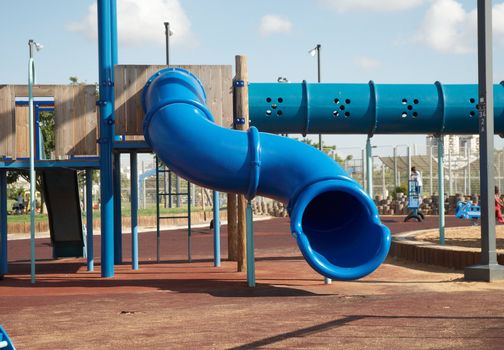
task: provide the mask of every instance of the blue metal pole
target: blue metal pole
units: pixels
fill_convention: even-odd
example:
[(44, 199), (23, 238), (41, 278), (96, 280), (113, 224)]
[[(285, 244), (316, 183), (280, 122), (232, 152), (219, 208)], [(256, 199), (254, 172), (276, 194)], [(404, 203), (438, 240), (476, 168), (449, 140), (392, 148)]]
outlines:
[[(114, 157), (114, 190), (114, 262), (116, 264), (122, 264), (122, 222), (121, 199), (121, 187), (120, 164), (120, 154), (116, 154)], [(110, 23), (111, 45), (111, 55), (112, 63), (111, 78), (112, 82), (115, 82), (114, 67), (118, 62), (117, 26), (117, 7), (116, 0), (110, 0)], [(113, 88), (111, 90), (111, 101), (115, 101), (115, 92)], [(115, 139), (115, 125), (112, 123), (112, 134)], [(112, 110), (112, 119), (115, 120), (115, 107)]]
[(113, 126), (114, 122), (113, 109), (113, 72), (110, 23), (111, 19), (111, 0), (98, 0), (98, 54), (99, 58), (100, 104), (100, 175), (101, 197), (101, 273), (102, 277), (114, 277), (114, 227), (113, 216), (114, 218), (112, 157), (113, 143)]
[(94, 271), (94, 254), (93, 231), (93, 202), (92, 183), (93, 169), (86, 169), (86, 218), (87, 246), (86, 244), (87, 252), (87, 268), (89, 272)]
[(114, 164), (113, 167), (113, 183), (114, 213), (114, 264), (122, 264), (122, 225), (121, 190), (120, 153), (116, 153), (113, 157)]
[(36, 281), (35, 274), (35, 209), (36, 204), (35, 195), (36, 180), (35, 163), (34, 125), (34, 114), (33, 91), (33, 86), (35, 79), (35, 69), (33, 57), (33, 41), (29, 40), (29, 47), (30, 52), (29, 65), (28, 91), (29, 97), (29, 164), (30, 192), (30, 201), (29, 205), (30, 209), (30, 259), (31, 281), (32, 285)]
[(439, 240), (441, 245), (444, 245), (445, 241), (445, 218), (444, 195), (444, 139), (441, 134), (438, 138), (438, 185), (439, 203), (438, 208), (439, 206)]
[(8, 271), (8, 251), (7, 247), (8, 243), (7, 230), (8, 227), (7, 222), (7, 178), (6, 180), (7, 171), (3, 170), (5, 171), (0, 171), (0, 235), (0, 244), (1, 248), (0, 253), (0, 276), (6, 274)]
[(370, 197), (373, 198), (373, 164), (372, 166), (373, 159), (372, 154), (371, 137), (368, 136), (366, 142), (366, 175), (367, 191)]
[(137, 153), (133, 152), (130, 156), (131, 186), (131, 230), (132, 262), (132, 269), (137, 271), (139, 267), (138, 258), (138, 186)]
[(246, 255), (247, 261), (247, 282), (249, 287), (255, 287), (256, 283), (255, 276), (255, 264), (254, 247), (253, 224), (253, 214), (252, 210), (251, 201), (249, 200), (247, 205), (246, 212), (246, 239), (247, 257)]
[(213, 191), (213, 211), (214, 233), (214, 267), (221, 267), (221, 258), (220, 235), (220, 200), (218, 191)]
[[(112, 65), (116, 65), (118, 62), (118, 50), (117, 35), (118, 37), (117, 30), (117, 7), (116, 0), (110, 0), (110, 22), (111, 44), (111, 51)], [(114, 71), (112, 71), (112, 76), (114, 80)]]

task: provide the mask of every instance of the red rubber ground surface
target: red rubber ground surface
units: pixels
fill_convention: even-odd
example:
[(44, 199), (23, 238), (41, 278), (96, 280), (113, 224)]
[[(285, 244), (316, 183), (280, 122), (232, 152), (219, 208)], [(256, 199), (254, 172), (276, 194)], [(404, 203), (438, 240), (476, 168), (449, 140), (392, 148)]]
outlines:
[[(208, 229), (196, 229), (193, 236), (193, 264), (186, 263), (187, 240), (183, 231), (165, 231), (162, 237), (162, 264), (155, 264), (155, 233), (140, 233), (141, 270), (133, 272), (129, 266), (129, 235), (124, 236), (125, 264), (116, 267), (116, 276), (111, 279), (100, 279), (99, 265), (94, 273), (86, 272), (84, 260), (66, 259), (52, 262), (47, 240), (37, 240), (38, 265), (37, 285), (33, 286), (29, 283), (28, 241), (10, 241), (11, 274), (0, 282), (0, 322), (10, 334), (19, 349), (111, 349), (128, 348), (151, 349), (339, 349), (461, 349), (504, 349), (504, 283), (464, 283), (461, 272), (389, 260), (370, 276), (355, 282), (334, 282), (330, 285), (324, 285), (321, 278), (304, 262), (290, 234), (287, 218), (256, 222), (257, 288), (246, 287), (244, 273), (235, 272), (235, 263), (224, 261), (222, 267), (214, 269), (212, 261), (212, 236)], [(429, 218), (423, 223), (402, 223), (402, 218), (384, 217), (384, 221), (394, 233), (436, 227), (438, 218)], [(465, 223), (448, 218), (447, 225), (459, 225)], [(223, 256), (225, 256), (226, 236), (223, 226)], [(96, 237), (96, 251), (99, 252), (99, 237)]]

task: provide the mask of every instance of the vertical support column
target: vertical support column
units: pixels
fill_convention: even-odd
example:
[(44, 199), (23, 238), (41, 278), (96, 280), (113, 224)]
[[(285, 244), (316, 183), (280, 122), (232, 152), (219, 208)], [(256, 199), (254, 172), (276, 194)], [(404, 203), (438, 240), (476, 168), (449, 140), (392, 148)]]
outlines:
[(220, 267), (221, 265), (220, 229), (220, 200), (218, 191), (213, 191), (213, 212), (214, 234), (214, 267)]
[(102, 277), (114, 277), (114, 219), (112, 155), (114, 133), (113, 126), (114, 122), (113, 109), (113, 76), (112, 47), (111, 20), (112, 16), (111, 7), (111, 0), (98, 0), (98, 54), (99, 58), (100, 108), (100, 176), (101, 198), (101, 273)]
[(480, 161), (480, 173), (481, 181), (480, 185), (481, 199), (481, 258), (479, 265), (466, 267), (464, 273), (466, 280), (481, 281), (491, 281), (504, 279), (504, 266), (498, 265), (496, 250), (495, 216), (494, 211), (495, 206), (494, 191), (494, 170), (492, 165), (494, 161), (494, 111), (492, 55), (492, 0), (478, 0), (478, 70), (479, 92), (478, 96), (479, 110)]
[(137, 271), (139, 267), (138, 256), (138, 171), (137, 152), (130, 153), (130, 170), (131, 202), (131, 243), (132, 269)]
[(86, 237), (87, 259), (87, 270), (90, 272), (94, 271), (94, 253), (93, 230), (93, 198), (92, 183), (93, 169), (86, 169), (86, 196), (85, 194), (86, 202), (86, 231), (87, 235)]
[(121, 164), (120, 159), (121, 153), (115, 153), (113, 157), (113, 184), (114, 211), (114, 264), (122, 264), (122, 219), (121, 196), (121, 177), (120, 168)]
[(365, 190), (367, 189), (366, 176), (366, 160), (365, 151), (363, 148), (361, 151), (361, 160), (362, 178), (362, 186), (364, 189)]
[(411, 173), (412, 164), (410, 148), (409, 144), (407, 147), (407, 156), (408, 168), (406, 171), (406, 182), (409, 186), (410, 171)]
[(372, 200), (373, 198), (373, 158), (372, 153), (371, 138), (372, 137), (368, 136), (366, 142), (366, 175), (367, 191)]
[(471, 180), (472, 182), (471, 175), (471, 149), (469, 149), (468, 154), (467, 162), (468, 174), (468, 194), (471, 195), (472, 195), (472, 187)]
[[(237, 130), (248, 130), (249, 126), (249, 115), (248, 92), (248, 73), (247, 58), (244, 56), (235, 56), (235, 64), (236, 70), (234, 86), (234, 110), (235, 114), (234, 119), (234, 125)], [(244, 195), (238, 195), (237, 215), (238, 219), (237, 232), (237, 250), (238, 254), (237, 269), (240, 272), (244, 271), (246, 267), (245, 263), (247, 254), (246, 241), (246, 211), (247, 201)]]
[(439, 214), (439, 240), (441, 245), (444, 245), (445, 225), (445, 218), (444, 195), (444, 140), (443, 135), (440, 135), (438, 139), (438, 192), (439, 198), (438, 202)]
[(188, 193), (187, 200), (187, 207), (188, 217), (187, 215), (188, 221), (188, 262), (192, 262), (192, 243), (191, 239), (192, 235), (191, 220), (191, 210), (192, 194), (190, 188), (190, 184), (187, 180), (186, 185), (187, 183), (187, 195)]
[(398, 185), (398, 176), (397, 169), (398, 171), (397, 156), (397, 146), (394, 146), (393, 151), (393, 156), (394, 170), (393, 168), (394, 174), (394, 192)]
[(237, 261), (238, 256), (237, 249), (238, 251), (237, 244), (237, 195), (233, 193), (227, 193), (227, 216), (228, 248), (228, 260), (233, 261)]
[(465, 197), (468, 193), (468, 170), (469, 166), (468, 158), (469, 160), (468, 144), (467, 139), (466, 142), (464, 144), (464, 153), (466, 160), (466, 167), (464, 170), (464, 195)]
[[(180, 191), (181, 193), (180, 184), (180, 177), (176, 175), (176, 207), (179, 208), (181, 207), (181, 202)], [(187, 190), (189, 193), (189, 188)]]
[(453, 144), (452, 140), (452, 136), (450, 134), (449, 138), (448, 153), (448, 163), (449, 161), (448, 168), (449, 175), (448, 176), (449, 186), (449, 190), (448, 194), (449, 196), (453, 194), (453, 182), (452, 163), (452, 156), (451, 158), (452, 152), (452, 144)]
[(156, 260), (158, 264), (160, 261), (160, 218), (159, 197), (159, 160), (157, 156), (155, 156), (155, 166), (156, 172), (155, 170), (156, 178), (156, 192), (155, 196), (156, 200)]
[(0, 170), (0, 279), (2, 279), (4, 275), (8, 273), (8, 239), (7, 210), (7, 177), (6, 179), (7, 171), (5, 170)]
[(30, 56), (29, 63), (29, 87), (28, 91), (29, 97), (29, 168), (30, 190), (30, 200), (29, 204), (30, 212), (30, 259), (31, 283), (34, 284), (36, 279), (35, 235), (35, 217), (36, 201), (35, 197), (36, 185), (36, 173), (34, 161), (35, 154), (34, 135), (34, 116), (33, 93), (33, 86), (35, 78), (35, 69), (34, 65), (31, 40), (29, 43)]
[(171, 170), (168, 174), (168, 207), (171, 208), (172, 208), (172, 174)]
[(430, 177), (429, 181), (430, 189), (430, 195), (432, 198), (433, 192), (433, 164), (432, 160), (433, 156), (432, 147), (432, 140), (433, 138), (431, 136), (431, 141), (429, 147), (429, 171)]
[(253, 228), (253, 214), (252, 210), (251, 201), (248, 201), (246, 209), (246, 228), (247, 242), (246, 246), (247, 250), (247, 282), (249, 287), (255, 287), (256, 283), (255, 268), (255, 260)]
[(387, 198), (386, 191), (386, 186), (385, 165), (382, 161), (382, 170), (381, 168), (382, 176), (382, 193), (383, 199), (385, 199)]

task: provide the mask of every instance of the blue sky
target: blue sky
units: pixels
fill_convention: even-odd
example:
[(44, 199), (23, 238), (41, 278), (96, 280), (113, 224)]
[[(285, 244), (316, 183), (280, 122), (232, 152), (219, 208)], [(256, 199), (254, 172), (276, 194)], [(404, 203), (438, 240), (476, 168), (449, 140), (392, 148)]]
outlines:
[[(366, 82), (372, 79), (377, 83), (431, 83), (437, 80), (447, 83), (475, 83), (477, 77), (475, 35), (475, 1), (453, 0), (270, 0), (266, 1), (222, 0), (209, 1), (193, 0), (118, 0), (120, 37), (119, 63), (163, 64), (165, 57), (163, 20), (172, 22), (171, 63), (176, 64), (233, 64), (235, 54), (248, 55), (251, 82), (274, 81), (282, 75), (292, 81), (316, 81), (316, 59), (308, 54), (308, 50), (318, 44), (322, 45), (322, 80), (326, 82)], [(40, 1), (3, 1), (0, 13), (0, 43), (2, 50), (0, 57), (0, 83), (25, 83), (27, 74), (27, 40), (32, 38), (44, 44), (45, 48), (37, 54), (36, 61), (39, 83), (67, 83), (70, 76), (77, 76), (83, 81), (93, 83), (97, 81), (97, 43), (93, 36), (94, 20), (93, 0), (68, 1), (60, 0)], [(494, 55), (494, 74), (496, 82), (504, 79), (504, 2), (494, 1), (495, 42)], [(327, 142), (341, 147), (364, 146), (364, 137), (329, 136)], [(424, 137), (387, 137), (375, 137), (376, 144), (413, 143), (424, 144)]]

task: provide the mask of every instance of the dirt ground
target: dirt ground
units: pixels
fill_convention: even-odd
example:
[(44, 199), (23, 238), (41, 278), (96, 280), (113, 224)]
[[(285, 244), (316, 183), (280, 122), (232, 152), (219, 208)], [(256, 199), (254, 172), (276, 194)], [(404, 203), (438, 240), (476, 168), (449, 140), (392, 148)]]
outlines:
[[(481, 246), (480, 240), (481, 236), (480, 229), (480, 225), (474, 226), (454, 228), (449, 228), (445, 229), (445, 244), (451, 246), (478, 248)], [(439, 243), (439, 234), (437, 230), (432, 230), (415, 236), (415, 240), (424, 241), (437, 244)], [(496, 225), (497, 247), (498, 251), (504, 251), (504, 225)]]
[[(187, 238), (183, 231), (164, 232), (162, 238), (162, 264), (155, 263), (155, 233), (140, 234), (140, 271), (132, 271), (129, 265), (129, 235), (124, 235), (124, 264), (116, 267), (115, 278), (100, 279), (99, 265), (96, 272), (86, 272), (85, 260), (67, 259), (52, 261), (47, 240), (37, 240), (37, 283), (33, 286), (29, 283), (28, 241), (10, 241), (10, 273), (0, 284), (0, 322), (9, 333), (18, 349), (114, 349), (127, 348), (150, 349), (434, 349), (504, 349), (504, 282), (488, 283), (464, 282), (462, 272), (390, 260), (369, 276), (358, 281), (323, 284), (323, 279), (311, 269), (300, 255), (294, 240), (290, 237), (288, 219), (274, 219), (255, 223), (257, 288), (248, 288), (245, 282), (246, 274), (235, 272), (235, 263), (226, 261), (218, 269), (212, 266), (212, 236), (208, 229), (197, 229), (192, 238), (193, 263), (186, 262)], [(425, 222), (404, 224), (401, 217), (388, 217), (383, 220), (395, 233), (435, 227), (437, 218), (428, 218)], [(223, 256), (226, 256), (226, 228), (222, 227)], [(96, 253), (100, 252), (99, 237), (96, 237)], [(460, 222), (447, 220), (449, 226)]]

